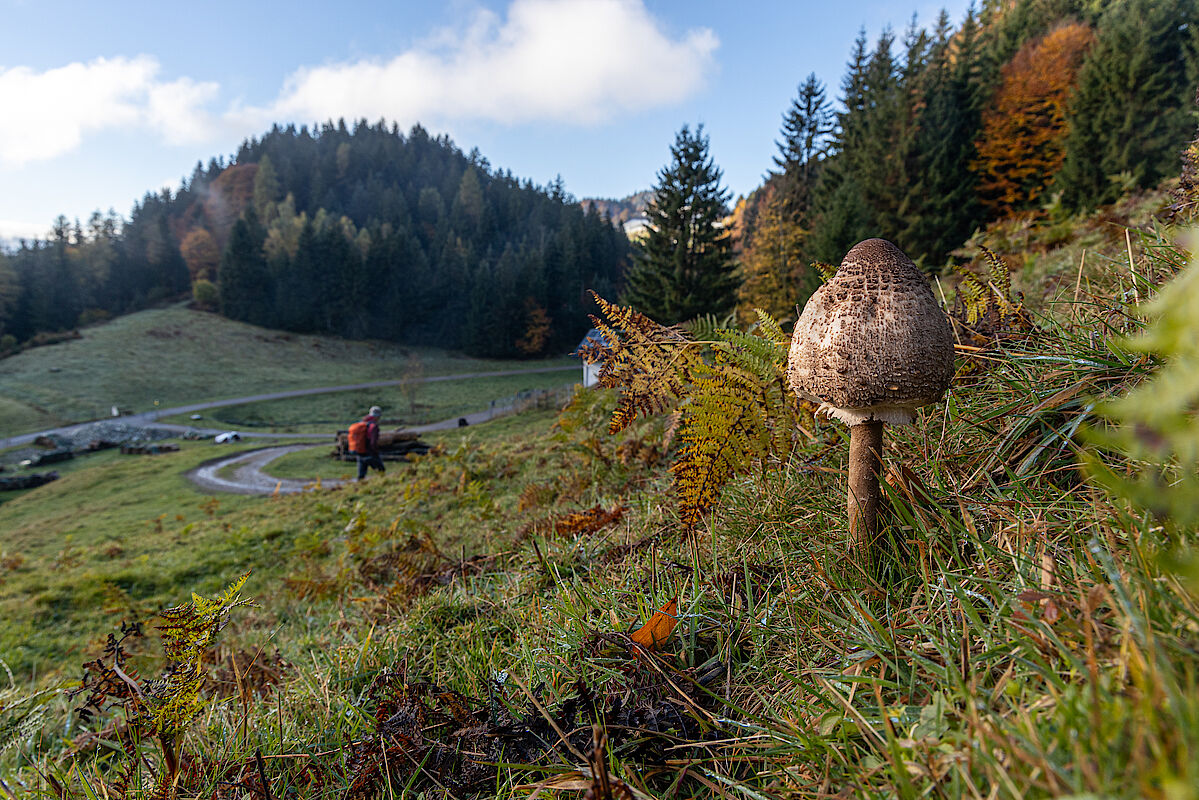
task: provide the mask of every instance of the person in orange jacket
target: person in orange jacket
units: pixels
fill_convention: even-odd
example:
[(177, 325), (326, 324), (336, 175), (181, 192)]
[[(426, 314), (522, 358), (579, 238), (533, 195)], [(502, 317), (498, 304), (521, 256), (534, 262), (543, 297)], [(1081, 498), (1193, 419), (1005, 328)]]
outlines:
[(361, 482), (366, 476), (369, 467), (381, 472), (386, 471), (378, 449), (379, 431), (379, 419), (381, 415), (381, 407), (372, 406), (362, 420), (350, 426), (348, 441), (350, 453), (357, 458), (357, 480)]

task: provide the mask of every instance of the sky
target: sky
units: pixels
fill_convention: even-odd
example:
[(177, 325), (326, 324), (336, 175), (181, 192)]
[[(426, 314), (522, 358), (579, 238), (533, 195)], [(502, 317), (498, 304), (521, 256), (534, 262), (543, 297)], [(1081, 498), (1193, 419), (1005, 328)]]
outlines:
[(198, 162), (233, 154), (243, 140), (262, 135), (273, 124), (388, 119), (406, 130), (417, 121), (434, 133), (447, 133), (464, 152), (477, 147), (492, 165), (543, 185), (559, 175), (574, 196), (617, 198), (652, 187), (680, 127), (702, 124), (710, 140), (710, 151), (734, 197), (752, 191), (771, 167), (781, 120), (804, 76), (814, 72), (835, 101), (853, 41), (863, 26), (871, 43), (887, 25), (901, 35), (913, 17), (930, 28), (942, 6), (959, 25), (969, 0), (772, 0), (768, 2), (713, 0), (500, 0), (288, 2), (210, 0), (204, 3), (0, 0), (5, 35), (0, 46), (0, 239), (45, 235), (57, 215), (84, 220), (96, 209), (125, 215), (147, 191), (178, 187)]

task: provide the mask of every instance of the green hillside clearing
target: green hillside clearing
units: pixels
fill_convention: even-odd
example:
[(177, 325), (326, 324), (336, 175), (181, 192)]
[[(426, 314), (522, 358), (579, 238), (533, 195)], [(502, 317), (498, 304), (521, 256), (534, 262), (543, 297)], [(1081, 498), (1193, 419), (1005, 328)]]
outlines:
[[(260, 328), (178, 306), (131, 314), (81, 331), (82, 339), (27, 350), (0, 362), (0, 437), (50, 425), (109, 416), (112, 405), (136, 412), (267, 392), (401, 379), (419, 358), (419, 373), (425, 376), (549, 366), (567, 366), (577, 362), (567, 358), (521, 362), (474, 359), (430, 349), (293, 334)], [(574, 377), (563, 372), (562, 383)]]

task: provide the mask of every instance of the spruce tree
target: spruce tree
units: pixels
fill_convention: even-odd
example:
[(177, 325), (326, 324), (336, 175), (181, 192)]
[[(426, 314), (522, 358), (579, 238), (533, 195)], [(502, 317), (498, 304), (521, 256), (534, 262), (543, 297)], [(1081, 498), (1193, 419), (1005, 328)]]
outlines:
[(253, 210), (249, 209), (234, 225), (219, 267), (219, 290), (221, 310), (224, 315), (232, 319), (270, 325), (270, 310), (273, 306), (272, 286), (262, 245), (265, 234)]
[(982, 221), (983, 213), (976, 194), (976, 177), (969, 167), (976, 155), (974, 138), (978, 127), (981, 95), (977, 23), (970, 12), (956, 35), (950, 36), (948, 16), (943, 11), (939, 18), (928, 64), (918, 79), (917, 96), (921, 103), (912, 150), (916, 165), (911, 169), (904, 206), (904, 228), (897, 241), (914, 259), (924, 257), (933, 264), (942, 264), (952, 249), (960, 245)]
[(1195, 31), (1199, 23), (1199, 0), (1131, 0), (1111, 5), (1100, 19), (1095, 43), (1083, 63), (1067, 117), (1066, 155), (1058, 180), (1065, 204), (1073, 209), (1090, 208), (1115, 199), (1120, 189), (1118, 176), (1127, 175), (1138, 186), (1149, 186), (1178, 171), (1178, 153), (1189, 138), (1193, 127), (1191, 103), (1198, 78)]
[(624, 302), (661, 323), (678, 323), (709, 313), (722, 316), (733, 311), (741, 278), (732, 256), (731, 238), (720, 224), (730, 193), (720, 185), (722, 174), (709, 155), (709, 141), (700, 124), (693, 135), (687, 125), (680, 130), (671, 148), (672, 162), (659, 172), (653, 198), (647, 210), (651, 228), (649, 234), (633, 251), (633, 264), (628, 274)]
[(809, 257), (836, 264), (854, 243), (873, 236), (896, 237), (886, 224), (891, 211), (890, 204), (899, 205), (890, 176), (899, 158), (894, 137), (899, 98), (897, 74), (891, 52), (894, 35), (887, 29), (882, 34), (874, 51), (867, 50), (864, 30), (856, 39), (842, 87), (842, 110), (837, 114), (838, 124), (835, 152), (822, 169), (818, 188), (812, 236), (805, 250)]
[(828, 152), (829, 138), (834, 130), (832, 111), (827, 102), (825, 88), (812, 72), (799, 87), (797, 96), (784, 116), (782, 128), (782, 141), (776, 142), (779, 152), (773, 161), (782, 171), (782, 197), (786, 209), (798, 222), (807, 217), (816, 173), (820, 162)]

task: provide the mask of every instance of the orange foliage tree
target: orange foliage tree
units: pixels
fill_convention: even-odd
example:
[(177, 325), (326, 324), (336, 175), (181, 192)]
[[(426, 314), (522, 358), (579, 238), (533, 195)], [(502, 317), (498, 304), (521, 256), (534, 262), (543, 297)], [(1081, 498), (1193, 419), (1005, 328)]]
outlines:
[(980, 199), (992, 213), (1003, 215), (1035, 203), (1049, 185), (1064, 160), (1064, 140), (1067, 132), (1066, 111), (1075, 76), (1084, 56), (1094, 37), (1090, 27), (1080, 23), (1069, 23), (1058, 27), (1044, 36), (1026, 43), (1001, 70), (1001, 82), (982, 117), (982, 133), (973, 167), (979, 178)]
[(216, 276), (220, 258), (220, 252), (214, 239), (208, 231), (202, 228), (195, 228), (185, 236), (180, 245), (180, 251), (183, 258), (186, 263), (192, 280), (202, 279), (213, 280)]

